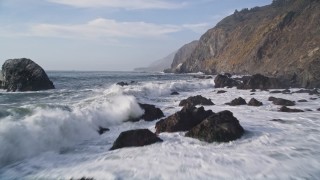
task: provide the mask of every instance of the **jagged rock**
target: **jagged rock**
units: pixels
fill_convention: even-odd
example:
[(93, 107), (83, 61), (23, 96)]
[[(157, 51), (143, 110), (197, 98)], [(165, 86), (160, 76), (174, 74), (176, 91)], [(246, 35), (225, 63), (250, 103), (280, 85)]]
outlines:
[(2, 74), (3, 78), (2, 87), (8, 91), (10, 92), (21, 91), (33, 91), (53, 89), (55, 88), (53, 84), (48, 77), (44, 70), (37, 64), (31, 60), (26, 58), (23, 58), (19, 59), (10, 59), (6, 61), (5, 62), (2, 67)]
[(157, 122), (155, 127), (156, 129), (156, 133), (167, 132), (187, 131), (191, 129), (193, 127), (202, 122), (204, 119), (213, 114), (214, 113), (210, 110), (206, 111), (205, 112), (204, 107), (195, 108), (197, 107), (192, 106), (190, 107), (183, 107), (182, 110), (168, 117)]
[(170, 94), (172, 95), (179, 95), (179, 93), (175, 91)]
[(146, 104), (139, 103), (139, 106), (145, 111), (141, 118), (145, 120), (146, 121), (151, 121), (162, 118), (163, 116), (164, 118), (164, 115), (161, 109), (156, 107), (154, 106), (156, 105)]
[(294, 106), (295, 104), (295, 102), (294, 101), (286, 100), (288, 99), (278, 98), (270, 97), (269, 96), (269, 101), (270, 99), (270, 98), (272, 99), (271, 102), (272, 100), (273, 104), (277, 105), (288, 106)]
[(200, 95), (196, 95), (198, 96), (193, 96), (189, 97), (186, 99), (182, 100), (179, 104), (179, 106), (189, 106), (204, 105), (214, 105), (214, 103), (209, 99), (205, 98)]
[(248, 106), (262, 106), (263, 104), (263, 103), (259, 101), (254, 98), (253, 98), (248, 102)]
[(216, 92), (218, 93), (216, 94), (220, 94), (225, 93), (228, 91), (220, 90)]
[(106, 128), (99, 126), (98, 132), (100, 136), (101, 135), (108, 131), (110, 131), (110, 129), (108, 128)]
[(237, 119), (233, 116), (232, 112), (231, 112), (227, 110), (212, 115), (207, 118), (199, 124), (186, 133), (186, 136), (198, 139), (202, 141), (211, 142), (226, 142), (234, 140), (239, 138), (244, 134), (244, 130)]
[(305, 112), (303, 110), (299, 109), (291, 109), (285, 106), (282, 106), (279, 110), (279, 112)]
[(299, 100), (296, 102), (309, 102), (307, 100), (303, 99)]
[(126, 86), (130, 85), (126, 82), (121, 81), (121, 82), (116, 83), (117, 85), (122, 86)]
[(234, 106), (243, 105), (247, 104), (245, 100), (241, 97), (237, 98), (228, 103), (224, 103), (227, 105)]
[(158, 142), (162, 142), (162, 139), (161, 139), (155, 134), (150, 131), (151, 130), (145, 129), (138, 129), (134, 130), (131, 130), (123, 132), (122, 132), (113, 144), (113, 145), (110, 150), (113, 150), (126, 147), (135, 147), (148, 145), (153, 144)]
[(219, 88), (228, 87), (230, 88), (238, 85), (239, 83), (235, 80), (225, 75), (220, 74), (216, 76), (214, 80), (215, 86), (215, 88)]
[(283, 87), (285, 86), (281, 84), (279, 80), (275, 78), (271, 78), (264, 76), (260, 74), (256, 74), (248, 78), (244, 79), (242, 83), (237, 86), (238, 89), (260, 89), (264, 90), (271, 89), (278, 89)]

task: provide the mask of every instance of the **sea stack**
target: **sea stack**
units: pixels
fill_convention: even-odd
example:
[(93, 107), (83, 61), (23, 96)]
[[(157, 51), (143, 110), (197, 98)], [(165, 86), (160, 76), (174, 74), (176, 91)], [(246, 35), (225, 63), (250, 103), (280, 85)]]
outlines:
[(22, 58), (18, 59), (12, 59), (6, 60), (4, 64), (2, 66), (2, 88), (7, 90), (8, 92), (23, 91), (35, 91), (53, 89), (55, 88), (52, 82), (48, 77), (44, 70), (37, 64), (31, 60), (26, 58)]

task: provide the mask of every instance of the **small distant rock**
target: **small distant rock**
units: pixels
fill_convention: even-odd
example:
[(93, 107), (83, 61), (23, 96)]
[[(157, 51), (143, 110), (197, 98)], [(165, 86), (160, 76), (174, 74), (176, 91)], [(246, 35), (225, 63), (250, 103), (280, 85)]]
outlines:
[(318, 90), (319, 89), (311, 89), (313, 90), (307, 89), (301, 89), (292, 93), (308, 93), (309, 95), (320, 94)]
[(158, 142), (162, 142), (163, 140), (158, 137), (156, 137), (158, 136), (150, 131), (151, 130), (145, 129), (137, 129), (135, 130), (131, 130), (123, 132), (122, 132), (113, 144), (113, 145), (110, 150), (113, 150), (126, 147), (136, 147), (148, 145), (153, 144)]
[(221, 88), (226, 87), (230, 88), (238, 85), (239, 83), (235, 80), (225, 75), (219, 74), (219, 76), (218, 74), (214, 80), (215, 86), (215, 88)]
[(293, 106), (296, 104), (294, 103), (296, 102), (285, 99), (281, 98), (269, 97), (269, 101), (270, 101), (274, 102), (272, 103), (276, 105), (287, 106)]
[(189, 106), (204, 105), (214, 105), (214, 104), (211, 100), (201, 96), (202, 95), (198, 95), (196, 96), (192, 96), (186, 99), (182, 100), (179, 104), (179, 106)]
[(171, 95), (179, 95), (179, 93), (175, 91), (171, 92)]
[(228, 103), (224, 103), (227, 105), (234, 106), (242, 105), (246, 105), (247, 104), (245, 100), (241, 97), (240, 97), (238, 98), (237, 98)]
[(269, 120), (272, 121), (282, 123), (287, 123), (287, 121), (280, 119), (271, 119), (273, 120)]
[(193, 78), (202, 79), (212, 79), (212, 76), (198, 75), (194, 75)]
[(226, 93), (228, 91), (222, 90), (218, 90), (217, 93), (218, 94)]
[(248, 102), (248, 106), (262, 106), (263, 104), (263, 103), (259, 101), (254, 98), (253, 98)]
[(279, 90), (276, 90), (268, 92), (274, 94), (277, 93), (281, 93), (283, 92)]
[(88, 177), (82, 177), (78, 179), (75, 179), (71, 178), (70, 180), (94, 180), (94, 178)]
[(202, 107), (197, 108), (193, 106), (189, 107), (183, 107), (182, 110), (168, 117), (157, 122), (155, 126), (157, 134), (163, 132), (170, 132), (187, 131), (189, 130), (203, 121), (204, 119), (213, 114), (214, 113), (210, 110), (207, 111)]
[(281, 92), (284, 94), (291, 94), (291, 91), (288, 89), (286, 89)]
[(310, 109), (304, 109), (304, 111), (309, 111), (309, 112), (314, 110)]
[(251, 89), (250, 93), (251, 92), (256, 92), (256, 89)]
[(101, 135), (108, 131), (110, 131), (110, 129), (108, 128), (106, 128), (99, 126), (98, 132), (100, 136)]
[(309, 102), (307, 100), (303, 99), (299, 100), (296, 102)]
[(5, 62), (2, 67), (2, 77), (3, 75), (2, 88), (3, 88), (10, 92), (21, 91), (35, 91), (53, 89), (55, 88), (52, 82), (48, 77), (44, 70), (37, 64), (31, 60), (26, 58), (23, 58), (19, 59), (10, 59), (6, 61)]
[(198, 125), (193, 128), (188, 132), (186, 134), (187, 137), (190, 137), (198, 139), (202, 141), (209, 142), (209, 143), (214, 142), (227, 142), (238, 139), (239, 138), (244, 134), (244, 130), (237, 119), (233, 116), (232, 112), (231, 112), (227, 110), (212, 115), (207, 118)]
[(317, 100), (319, 98), (310, 98), (310, 100)]
[(305, 112), (303, 110), (299, 109), (291, 109), (285, 106), (282, 106), (279, 110), (279, 112)]
[(126, 82), (121, 81), (121, 82), (116, 83), (117, 85), (122, 86), (126, 86), (130, 85)]

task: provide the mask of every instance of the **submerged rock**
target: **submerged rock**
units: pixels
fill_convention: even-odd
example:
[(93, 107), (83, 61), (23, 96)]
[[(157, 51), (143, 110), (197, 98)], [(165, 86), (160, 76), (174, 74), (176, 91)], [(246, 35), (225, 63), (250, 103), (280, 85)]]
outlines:
[(108, 131), (110, 131), (110, 129), (108, 128), (106, 128), (99, 126), (98, 132), (100, 136), (101, 135)]
[(162, 142), (163, 140), (158, 137), (156, 137), (158, 136), (150, 131), (151, 130), (145, 129), (137, 129), (135, 130), (131, 130), (123, 132), (122, 132), (113, 144), (113, 145), (110, 150), (113, 150), (126, 147), (135, 147), (148, 145), (153, 144), (157, 142)]
[(238, 85), (239, 83), (235, 80), (226, 75), (219, 74), (219, 76), (218, 74), (214, 80), (215, 84), (215, 88), (219, 88), (228, 87), (230, 88)]
[(274, 103), (273, 104), (277, 105), (288, 106), (294, 106), (295, 104), (295, 102), (294, 101), (286, 100), (288, 99), (278, 98), (270, 97), (269, 100), (270, 100)]
[(211, 100), (201, 96), (202, 95), (198, 95), (196, 96), (192, 96), (186, 99), (182, 100), (179, 104), (179, 106), (189, 106), (204, 105), (214, 105), (214, 104)]
[(279, 110), (279, 112), (305, 112), (303, 110), (299, 109), (291, 109), (285, 106), (282, 106)]
[(205, 112), (204, 107), (197, 108), (193, 106), (189, 106), (187, 107), (183, 107), (182, 110), (168, 117), (157, 122), (155, 126), (157, 134), (163, 132), (170, 132), (185, 131), (189, 130), (204, 120), (204, 119), (213, 114), (214, 113), (210, 110), (206, 111)]
[(53, 89), (55, 88), (53, 84), (48, 77), (44, 70), (37, 64), (31, 60), (26, 58), (23, 58), (19, 59), (10, 59), (6, 61), (5, 62), (2, 67), (2, 74), (3, 78), (2, 87), (8, 91), (10, 92), (21, 91), (35, 91)]
[(172, 91), (170, 95), (179, 95), (179, 93), (175, 91), (173, 91), (173, 93)]
[(262, 106), (263, 104), (263, 103), (259, 101), (254, 98), (253, 98), (248, 102), (248, 106)]
[(238, 98), (237, 98), (228, 103), (224, 103), (227, 105), (234, 106), (242, 105), (246, 105), (247, 104), (245, 100), (241, 97), (240, 97)]
[(186, 133), (186, 136), (198, 139), (202, 141), (211, 142), (226, 142), (234, 140), (239, 138), (244, 134), (244, 130), (237, 119), (233, 116), (232, 112), (231, 112), (227, 110), (212, 115), (207, 118), (199, 124)]

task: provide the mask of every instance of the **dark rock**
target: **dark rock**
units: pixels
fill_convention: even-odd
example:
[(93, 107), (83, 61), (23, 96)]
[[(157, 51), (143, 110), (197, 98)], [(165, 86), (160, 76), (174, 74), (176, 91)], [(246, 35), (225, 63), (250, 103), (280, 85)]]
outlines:
[(272, 121), (282, 123), (286, 123), (287, 121), (280, 119), (271, 119), (273, 120), (269, 120)]
[(231, 78), (227, 77), (229, 76), (219, 74), (219, 76), (218, 74), (214, 80), (215, 84), (215, 88), (219, 88), (228, 87), (230, 88), (238, 85), (239, 83), (235, 80)]
[(202, 79), (212, 79), (212, 76), (198, 75), (194, 75), (193, 78)]
[(286, 89), (281, 92), (284, 94), (291, 94), (291, 91), (288, 89)]
[(320, 108), (318, 108), (317, 111), (320, 111)]
[(130, 85), (126, 82), (121, 81), (121, 82), (116, 83), (117, 85), (122, 86), (126, 86)]
[(71, 178), (70, 180), (94, 180), (94, 178), (84, 177), (79, 178), (81, 179), (75, 179)]
[(293, 106), (296, 104), (294, 103), (296, 102), (285, 99), (281, 98), (269, 97), (269, 99), (267, 100), (274, 102), (272, 103), (276, 105), (289, 106)]
[(256, 92), (256, 89), (253, 89), (249, 92)]
[(273, 90), (275, 91), (271, 91), (269, 92), (273, 94), (278, 93), (282, 93), (282, 91), (278, 90)]
[(255, 93), (251, 93), (250, 95), (255, 95)]
[(241, 97), (237, 98), (228, 103), (224, 103), (227, 105), (234, 106), (243, 105), (247, 104), (245, 100)]
[(297, 101), (299, 102), (309, 102), (307, 100), (303, 99), (299, 100)]
[(109, 128), (106, 128), (99, 126), (98, 132), (100, 136), (101, 135), (110, 130)]
[(319, 98), (310, 98), (310, 100), (317, 100)]
[(314, 110), (309, 109), (305, 109), (305, 111), (309, 111), (309, 112)]
[(301, 89), (292, 93), (308, 93), (310, 95), (320, 94), (317, 89), (311, 89), (313, 90), (307, 89)]
[(220, 90), (216, 92), (218, 93), (216, 94), (226, 93), (228, 91)]
[(10, 92), (21, 91), (33, 91), (53, 89), (55, 88), (53, 84), (48, 77), (44, 70), (37, 64), (31, 60), (26, 58), (23, 58), (19, 59), (10, 59), (6, 61), (5, 62), (2, 67), (2, 72), (3, 80), (2, 84), (3, 88)]
[(172, 95), (179, 95), (179, 93), (175, 91), (170, 94)]
[(248, 106), (262, 106), (263, 104), (263, 103), (259, 101), (254, 98), (253, 98), (248, 102)]
[(260, 74), (255, 74), (248, 79), (244, 79), (242, 83), (237, 86), (238, 89), (260, 89), (264, 90), (269, 89), (279, 89), (283, 87), (284, 87), (279, 80), (275, 78), (271, 78), (264, 76)]
[(282, 106), (279, 110), (279, 112), (305, 112), (303, 110), (299, 109), (291, 109), (285, 106)]
[(164, 118), (164, 115), (160, 108), (155, 107), (155, 105), (145, 104), (139, 103), (139, 106), (145, 111), (141, 118), (145, 120), (146, 121), (151, 121), (162, 118), (163, 116)]
[(193, 127), (202, 122), (204, 119), (213, 114), (214, 113), (210, 110), (206, 111), (205, 112), (204, 107), (197, 108), (193, 106), (189, 107), (183, 107), (182, 110), (168, 117), (157, 122), (155, 127), (156, 129), (156, 133), (167, 132), (187, 131), (191, 129)]
[(232, 74), (228, 73), (224, 73), (224, 75), (230, 78), (232, 77)]
[(237, 119), (233, 116), (232, 112), (231, 112), (227, 110), (212, 115), (207, 118), (199, 124), (186, 133), (186, 136), (198, 139), (202, 141), (211, 142), (228, 142), (239, 138), (244, 134), (244, 130)]
[(205, 98), (200, 95), (196, 95), (198, 96), (192, 96), (186, 99), (182, 100), (179, 104), (179, 106), (189, 106), (204, 105), (214, 105), (214, 103), (209, 99)]
[(110, 150), (113, 150), (125, 147), (135, 147), (148, 145), (153, 144), (157, 142), (162, 142), (162, 140), (161, 139), (157, 137), (158, 136), (150, 131), (151, 130), (145, 129), (137, 129), (135, 130), (131, 130), (123, 132), (122, 132), (113, 144), (113, 145)]

